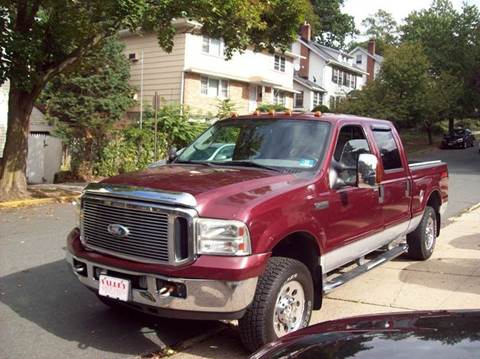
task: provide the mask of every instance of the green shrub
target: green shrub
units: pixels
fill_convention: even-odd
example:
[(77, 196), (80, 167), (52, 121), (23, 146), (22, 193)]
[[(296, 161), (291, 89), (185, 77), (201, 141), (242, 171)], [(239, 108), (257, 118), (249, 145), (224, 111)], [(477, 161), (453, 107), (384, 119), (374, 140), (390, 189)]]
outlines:
[(280, 104), (273, 104), (263, 103), (258, 105), (257, 110), (261, 112), (268, 112), (272, 110), (277, 112), (286, 111), (287, 109), (286, 107)]
[(319, 105), (315, 106), (312, 110), (312, 112), (316, 112), (318, 111), (323, 113), (327, 113), (331, 111), (330, 110), (327, 106), (323, 105)]

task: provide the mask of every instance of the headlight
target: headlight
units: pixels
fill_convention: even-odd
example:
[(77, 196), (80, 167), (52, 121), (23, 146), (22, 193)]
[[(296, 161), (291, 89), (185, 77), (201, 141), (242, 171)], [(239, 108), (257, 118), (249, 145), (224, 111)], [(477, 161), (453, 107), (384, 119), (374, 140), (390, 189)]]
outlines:
[(228, 220), (208, 219), (202, 218), (197, 220), (196, 225), (197, 254), (203, 254), (233, 256), (245, 256), (251, 254), (251, 246), (249, 233), (246, 224), (242, 222), (233, 220)]
[(459, 138), (458, 140), (457, 138), (457, 142), (463, 142), (463, 138)]

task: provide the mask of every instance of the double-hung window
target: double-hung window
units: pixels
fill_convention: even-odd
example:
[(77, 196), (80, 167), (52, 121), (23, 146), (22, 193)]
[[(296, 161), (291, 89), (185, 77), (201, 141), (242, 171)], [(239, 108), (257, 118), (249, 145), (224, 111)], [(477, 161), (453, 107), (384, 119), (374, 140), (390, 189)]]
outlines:
[(303, 108), (304, 96), (304, 92), (302, 91), (300, 92), (295, 94), (295, 98), (294, 107), (297, 108)]
[(274, 55), (274, 69), (278, 71), (285, 72), (285, 64), (286, 60), (284, 56), (276, 55)]
[(274, 104), (278, 105), (282, 105), (285, 106), (286, 102), (286, 97), (284, 92), (280, 90), (274, 89), (273, 94), (273, 96)]
[(221, 40), (220, 39), (216, 39), (210, 38), (206, 36), (203, 36), (202, 47), (202, 51), (203, 53), (215, 56), (223, 56), (223, 45)]
[(316, 91), (314, 92), (313, 93), (313, 106), (315, 107), (322, 104), (323, 102), (323, 97), (322, 93)]
[(228, 80), (206, 77), (201, 77), (201, 94), (206, 95), (211, 97), (228, 98), (228, 89), (229, 85)]

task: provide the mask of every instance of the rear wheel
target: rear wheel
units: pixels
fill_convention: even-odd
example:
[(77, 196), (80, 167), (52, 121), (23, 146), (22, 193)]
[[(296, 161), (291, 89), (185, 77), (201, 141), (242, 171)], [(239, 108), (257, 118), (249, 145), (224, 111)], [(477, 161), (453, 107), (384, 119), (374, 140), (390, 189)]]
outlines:
[(408, 250), (407, 254), (411, 259), (418, 260), (427, 260), (432, 254), (436, 243), (437, 225), (437, 218), (435, 210), (431, 207), (427, 206), (421, 221), (417, 228), (407, 236)]
[(259, 280), (253, 301), (243, 318), (239, 320), (240, 337), (246, 349), (252, 352), (264, 345), (286, 334), (307, 326), (310, 320), (313, 303), (313, 284), (311, 274), (304, 264), (296, 260), (283, 257), (274, 257), (269, 260), (266, 270)]

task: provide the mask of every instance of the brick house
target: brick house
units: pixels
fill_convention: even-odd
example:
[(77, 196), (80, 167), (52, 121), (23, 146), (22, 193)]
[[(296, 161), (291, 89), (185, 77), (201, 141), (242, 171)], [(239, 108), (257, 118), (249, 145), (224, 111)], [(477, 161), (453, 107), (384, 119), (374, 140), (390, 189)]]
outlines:
[[(224, 46), (221, 39), (213, 39), (200, 34), (201, 27), (199, 23), (183, 19), (179, 19), (174, 22), (177, 31), (174, 40), (174, 46), (171, 53), (167, 53), (159, 47), (155, 33), (142, 35), (123, 32), (119, 35), (125, 46), (125, 55), (131, 60), (131, 83), (137, 90), (136, 99), (142, 97), (144, 105), (152, 105), (154, 93), (157, 91), (163, 102), (173, 102), (188, 105), (194, 114), (215, 114), (219, 100), (230, 98), (241, 115), (254, 111), (260, 103), (277, 103), (289, 108), (293, 108), (293, 95), (295, 91), (293, 87), (294, 59), (299, 57), (291, 52), (273, 54), (254, 51), (250, 48), (240, 54), (236, 53), (229, 61), (224, 58)], [(134, 108), (130, 112), (137, 112), (140, 108)]]

